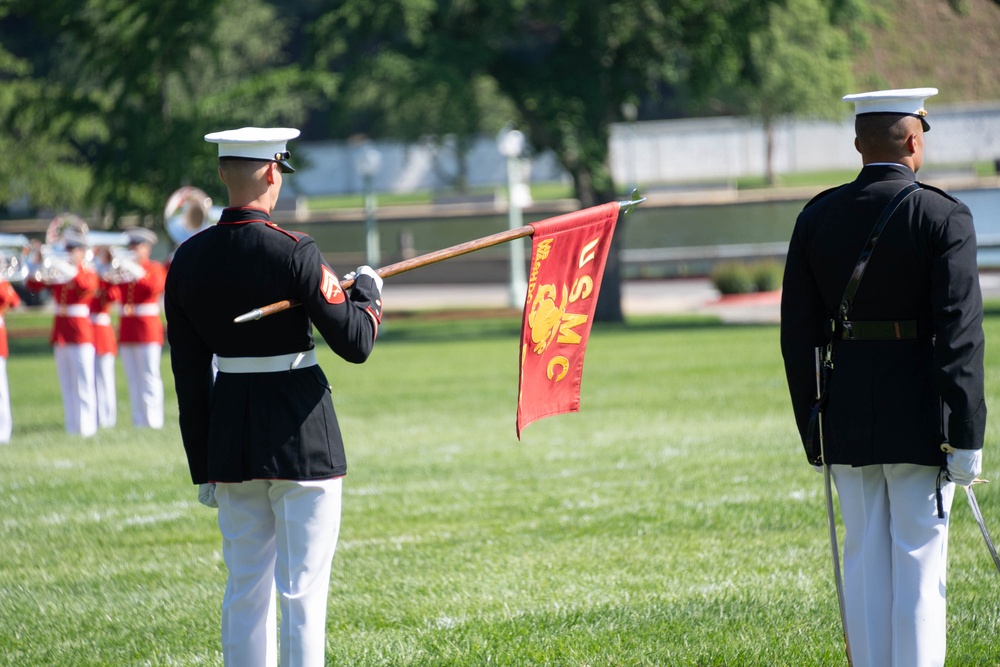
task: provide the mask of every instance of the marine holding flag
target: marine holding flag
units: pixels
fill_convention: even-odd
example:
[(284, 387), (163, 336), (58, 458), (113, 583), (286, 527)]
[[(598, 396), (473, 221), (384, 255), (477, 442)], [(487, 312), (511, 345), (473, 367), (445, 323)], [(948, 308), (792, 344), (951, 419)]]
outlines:
[(533, 224), (531, 264), (522, 325), (520, 378), (517, 417), (517, 434), (519, 438), (523, 428), (535, 420), (562, 413), (579, 411), (584, 356), (610, 245), (620, 209), (620, 203), (611, 202)]
[[(199, 485), (199, 501), (217, 508), (223, 555), (229, 574), (222, 606), (222, 642), (225, 664), (249, 667), (275, 664), (275, 589), (280, 603), (280, 665), (314, 667), (324, 665), (327, 597), (341, 514), (341, 484), (347, 469), (343, 443), (331, 397), (333, 388), (318, 365), (312, 334), (314, 325), (335, 353), (349, 362), (363, 363), (372, 351), (381, 318), (381, 278), (369, 267), (361, 266), (348, 296), (309, 236), (283, 230), (270, 220), (285, 174), (292, 172), (285, 142), (298, 136), (299, 130), (284, 128), (245, 128), (206, 135), (206, 140), (218, 144), (220, 175), (229, 192), (229, 204), (217, 224), (186, 240), (176, 251), (166, 279), (165, 306), (182, 437), (193, 482)], [(248, 324), (236, 325), (233, 318), (257, 305), (285, 299), (297, 299), (303, 306)], [(213, 355), (217, 355), (218, 373), (213, 382)]]

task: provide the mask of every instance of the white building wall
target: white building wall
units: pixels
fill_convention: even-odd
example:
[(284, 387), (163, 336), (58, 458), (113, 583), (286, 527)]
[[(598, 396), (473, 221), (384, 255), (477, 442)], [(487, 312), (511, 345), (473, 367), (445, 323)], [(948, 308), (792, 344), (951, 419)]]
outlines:
[[(636, 174), (641, 184), (663, 184), (710, 180), (716, 181), (748, 176), (762, 176), (765, 172), (765, 132), (760, 122), (744, 118), (711, 118), (612, 125), (609, 157), (613, 174), (618, 183), (632, 182), (631, 174)], [(929, 119), (933, 130), (926, 135), (926, 164), (939, 167), (1000, 159), (1000, 103), (931, 107)], [(774, 129), (773, 166), (776, 174), (860, 168), (860, 158), (854, 147), (853, 115), (847, 115), (842, 122), (801, 119), (777, 122)]]
[[(765, 135), (762, 125), (754, 119), (729, 117), (612, 124), (610, 130), (609, 163), (616, 182), (621, 187), (636, 183), (647, 186), (720, 181), (765, 174)], [(1000, 102), (991, 104), (930, 106), (931, 132), (926, 135), (926, 163), (930, 168), (1000, 159)], [(777, 122), (774, 131), (773, 166), (776, 174), (860, 168), (860, 158), (853, 146), (853, 116), (847, 114), (841, 122), (802, 119)], [(378, 192), (409, 192), (421, 190), (447, 190), (458, 166), (452, 151), (426, 142), (410, 145), (393, 142), (373, 142), (382, 159), (373, 185)], [(307, 162), (286, 185), (299, 194), (316, 195), (360, 192), (363, 187), (357, 166), (362, 144), (328, 141), (324, 142), (297, 142), (295, 153)], [(500, 188), (506, 184), (506, 161), (498, 152), (494, 137), (481, 137), (467, 157), (467, 181), (470, 186)], [(530, 182), (570, 181), (568, 176), (549, 151), (525, 160), (525, 175)]]

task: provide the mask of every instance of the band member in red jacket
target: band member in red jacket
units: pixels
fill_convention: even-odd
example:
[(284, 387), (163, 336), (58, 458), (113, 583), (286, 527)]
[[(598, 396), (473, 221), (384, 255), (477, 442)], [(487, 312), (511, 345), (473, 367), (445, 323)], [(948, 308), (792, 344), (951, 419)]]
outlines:
[(124, 264), (122, 273), (132, 279), (119, 285), (122, 306), (119, 337), (119, 354), (125, 371), (129, 392), (133, 426), (159, 429), (163, 427), (163, 385), (160, 368), (164, 334), (160, 303), (164, 288), (166, 272), (162, 264), (151, 260), (150, 253), (157, 240), (156, 234), (149, 229), (134, 227), (123, 230), (128, 236), (128, 249), (134, 253), (133, 261)]
[[(117, 415), (117, 402), (115, 362), (118, 350), (118, 346), (110, 312), (110, 304), (121, 300), (119, 286), (111, 283), (101, 277), (99, 283), (99, 287), (90, 303), (90, 318), (94, 333), (95, 351), (95, 376), (98, 425), (101, 429), (115, 427)], [(106, 248), (99, 252), (109, 252)]]
[(90, 321), (90, 302), (97, 290), (99, 281), (96, 272), (85, 263), (86, 243), (84, 235), (74, 230), (67, 230), (62, 234), (61, 243), (68, 254), (68, 258), (54, 257), (48, 266), (34, 271), (26, 281), (27, 288), (35, 293), (47, 287), (50, 291), (55, 310), (51, 339), (62, 393), (65, 417), (65, 428), (68, 433), (92, 437), (97, 431), (97, 412), (94, 370), (95, 362), (94, 334)]
[(10, 406), (10, 398), (7, 374), (6, 363), (9, 354), (6, 328), (3, 315), (7, 310), (20, 304), (20, 298), (10, 283), (5, 280), (0, 280), (0, 444), (9, 443), (12, 432), (12, 418)]

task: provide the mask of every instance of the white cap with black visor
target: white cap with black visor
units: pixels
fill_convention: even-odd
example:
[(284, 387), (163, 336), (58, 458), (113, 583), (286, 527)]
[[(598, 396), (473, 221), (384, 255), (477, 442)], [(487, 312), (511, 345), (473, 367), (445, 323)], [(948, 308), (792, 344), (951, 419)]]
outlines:
[(291, 173), (296, 172), (287, 161), (290, 157), (290, 153), (287, 149), (286, 142), (299, 136), (300, 130), (292, 128), (269, 128), (246, 127), (237, 129), (211, 133), (204, 136), (207, 142), (219, 144), (219, 159), (236, 159), (270, 161), (277, 162), (282, 172)]
[(927, 113), (924, 107), (925, 100), (937, 94), (938, 88), (919, 88), (884, 90), (847, 95), (842, 98), (843, 101), (854, 103), (856, 116), (879, 115), (905, 115), (920, 118), (924, 132), (930, 131), (930, 126), (926, 119)]

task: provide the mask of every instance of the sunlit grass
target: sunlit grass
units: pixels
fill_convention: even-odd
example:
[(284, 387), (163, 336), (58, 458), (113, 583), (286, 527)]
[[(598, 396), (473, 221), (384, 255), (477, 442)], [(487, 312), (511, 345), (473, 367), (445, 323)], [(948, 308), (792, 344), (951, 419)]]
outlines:
[[(328, 664), (372, 666), (589, 665), (844, 665), (844, 659), (830, 565), (820, 476), (811, 472), (795, 439), (774, 326), (723, 326), (701, 318), (634, 319), (626, 326), (596, 325), (588, 350), (581, 412), (536, 422), (516, 441), (517, 318), (467, 320), (387, 319), (373, 357), (364, 366), (349, 366), (321, 347), (320, 360), (331, 382), (350, 457), (341, 540), (335, 560), (328, 619)], [(15, 338), (9, 368), (15, 420), (14, 442), (0, 449), (0, 519), (4, 541), (0, 565), (0, 665), (219, 665), (219, 606), (225, 579), (214, 512), (199, 505), (187, 472), (168, 372), (167, 428), (160, 432), (136, 431), (125, 423), (86, 441), (65, 436), (53, 363), (47, 348)], [(956, 507), (949, 578), (949, 665), (999, 665), (1000, 583), (967, 507)], [(988, 523), (1000, 530), (999, 493), (987, 486), (978, 493)], [(988, 395), (994, 404), (1000, 390), (999, 353), (989, 347)], [(987, 322), (989, 341), (1000, 337), (1000, 317), (992, 307)], [(987, 451), (985, 477), (996, 477), (997, 459)], [(121, 377), (119, 415), (127, 414)], [(996, 442), (997, 428), (991, 424), (987, 441)]]

